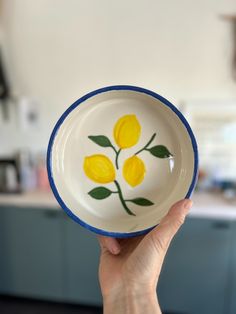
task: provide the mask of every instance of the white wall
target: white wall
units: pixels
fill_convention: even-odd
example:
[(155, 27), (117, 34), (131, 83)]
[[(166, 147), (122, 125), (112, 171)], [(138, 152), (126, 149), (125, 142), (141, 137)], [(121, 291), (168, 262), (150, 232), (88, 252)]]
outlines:
[(45, 148), (53, 124), (66, 107), (86, 92), (106, 85), (119, 84), (137, 85), (152, 89), (177, 104), (186, 99), (227, 99), (236, 97), (236, 83), (232, 81), (230, 69), (231, 63), (231, 24), (219, 19), (219, 14), (236, 12), (236, 4), (235, 0), (138, 0), (42, 0), (38, 1), (26, 0), (2, 0), (1, 16), (2, 36), (1, 40), (3, 45), (11, 82), (15, 94), (33, 97), (40, 103), (41, 121), (39, 130), (26, 133), (19, 130), (14, 119), (7, 123), (0, 120), (0, 154), (8, 152), (22, 146), (30, 146), (34, 151)]

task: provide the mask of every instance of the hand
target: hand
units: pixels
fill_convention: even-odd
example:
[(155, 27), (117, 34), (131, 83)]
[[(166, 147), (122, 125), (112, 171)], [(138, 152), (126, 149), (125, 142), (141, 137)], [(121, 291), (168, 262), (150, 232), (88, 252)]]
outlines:
[(109, 314), (144, 313), (148, 314), (161, 313), (158, 303), (156, 293), (156, 287), (165, 255), (172, 239), (184, 221), (187, 214), (192, 205), (192, 200), (185, 199), (172, 206), (168, 214), (162, 220), (159, 225), (146, 235), (133, 238), (121, 239), (117, 239), (101, 236), (98, 237), (101, 248), (101, 253), (99, 269), (99, 279), (104, 301), (104, 313)]

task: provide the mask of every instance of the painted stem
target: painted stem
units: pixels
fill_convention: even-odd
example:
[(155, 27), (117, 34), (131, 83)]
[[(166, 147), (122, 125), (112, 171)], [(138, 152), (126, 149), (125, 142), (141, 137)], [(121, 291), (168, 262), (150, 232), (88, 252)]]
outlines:
[(115, 161), (116, 169), (118, 170), (119, 169), (118, 160), (119, 155), (121, 151), (121, 149), (120, 149), (117, 151), (115, 147), (113, 145), (111, 146), (114, 151), (115, 151), (116, 155)]
[(116, 155), (115, 163), (116, 165), (117, 171), (119, 169), (118, 160), (119, 155), (121, 151), (121, 149), (119, 149)]
[(151, 138), (145, 146), (137, 152), (134, 154), (137, 155), (143, 151), (148, 149), (146, 148), (151, 144), (154, 139), (156, 135), (156, 133), (154, 133)]
[(129, 215), (137, 216), (127, 207), (127, 206), (123, 197), (121, 189), (119, 183), (115, 180), (114, 182), (117, 188), (120, 200), (124, 208)]

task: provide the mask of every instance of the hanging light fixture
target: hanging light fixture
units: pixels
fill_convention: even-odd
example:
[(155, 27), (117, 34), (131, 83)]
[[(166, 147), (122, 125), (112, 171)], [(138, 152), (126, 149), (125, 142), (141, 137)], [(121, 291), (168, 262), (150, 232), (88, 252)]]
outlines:
[(230, 21), (232, 23), (232, 27), (233, 43), (233, 49), (232, 66), (232, 70), (233, 78), (236, 82), (236, 14), (224, 14), (220, 16), (225, 20)]
[(0, 51), (0, 105), (2, 105), (2, 109), (3, 115), (7, 120), (8, 116), (8, 109), (7, 107), (10, 96), (8, 83), (7, 82), (5, 73), (3, 65), (3, 62), (1, 56), (2, 56)]
[(233, 43), (234, 47), (232, 48), (234, 48), (233, 53), (233, 76), (236, 81), (236, 15), (233, 20), (233, 37), (234, 41)]

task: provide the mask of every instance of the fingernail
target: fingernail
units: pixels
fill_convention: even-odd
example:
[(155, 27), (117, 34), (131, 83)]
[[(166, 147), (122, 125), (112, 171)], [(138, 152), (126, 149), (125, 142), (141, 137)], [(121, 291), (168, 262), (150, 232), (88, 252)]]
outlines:
[(187, 199), (185, 200), (183, 205), (186, 210), (189, 211), (192, 206), (193, 202), (191, 201), (193, 200)]

